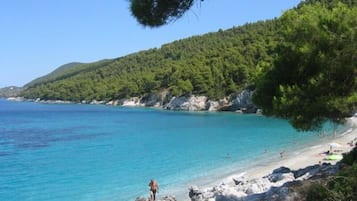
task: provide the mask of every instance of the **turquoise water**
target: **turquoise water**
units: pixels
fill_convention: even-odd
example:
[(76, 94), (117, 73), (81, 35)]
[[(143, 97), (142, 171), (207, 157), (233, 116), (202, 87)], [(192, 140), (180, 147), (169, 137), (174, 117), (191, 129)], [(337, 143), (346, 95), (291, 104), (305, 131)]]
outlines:
[(316, 135), (309, 133), (296, 133), (286, 121), (255, 115), (244, 115), (231, 113), (177, 112), (139, 108), (110, 107), (99, 105), (54, 105), (25, 102), (11, 102), (0, 99), (0, 200), (14, 201), (23, 200), (43, 201), (47, 200), (60, 201), (91, 201), (95, 200), (118, 201), (134, 200), (138, 196), (148, 196), (147, 184), (152, 177), (159, 181), (161, 189), (160, 195), (186, 191), (187, 187), (203, 178), (208, 179), (215, 179), (231, 171), (247, 167), (262, 159), (262, 153), (268, 148), (270, 157), (277, 157), (280, 150), (290, 150), (300, 146), (311, 146), (319, 139)]

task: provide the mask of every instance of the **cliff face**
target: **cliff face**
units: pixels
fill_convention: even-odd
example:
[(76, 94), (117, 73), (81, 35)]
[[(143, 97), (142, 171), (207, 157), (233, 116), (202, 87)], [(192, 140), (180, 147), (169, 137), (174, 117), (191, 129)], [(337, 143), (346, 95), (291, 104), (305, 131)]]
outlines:
[[(158, 94), (154, 94), (146, 95), (142, 97), (133, 97), (126, 99), (117, 100), (106, 102), (104, 103), (108, 105), (137, 106), (146, 107), (155, 107), (162, 108), (168, 110), (196, 111), (230, 111), (246, 113), (255, 113), (257, 110), (256, 106), (252, 103), (252, 97), (253, 91), (245, 90), (233, 96), (229, 96), (219, 100), (210, 100), (207, 96), (186, 95), (188, 96), (175, 97), (166, 92), (162, 92)], [(92, 100), (91, 104), (103, 104), (102, 100), (101, 101)]]
[(253, 91), (245, 90), (233, 96), (226, 97), (222, 99), (218, 100), (209, 100), (209, 98), (205, 96), (197, 96), (193, 95), (180, 97), (173, 97), (170, 102), (162, 107), (169, 110), (176, 110), (199, 111), (230, 111), (246, 113), (254, 113), (258, 110), (252, 101), (252, 97)]
[[(155, 94), (147, 94), (141, 97), (132, 97), (123, 99), (106, 101), (101, 100), (83, 101), (79, 102), (82, 104), (102, 104), (116, 106), (139, 107), (151, 107), (160, 108), (168, 110), (185, 111), (228, 111), (244, 113), (256, 113), (258, 109), (253, 103), (252, 100), (253, 91), (248, 90), (244, 90), (241, 92), (224, 98), (219, 100), (211, 100), (205, 96), (189, 95), (177, 97), (173, 96), (166, 90), (165, 90)], [(54, 100), (42, 100), (38, 98), (34, 102), (51, 103), (71, 103), (70, 101)]]

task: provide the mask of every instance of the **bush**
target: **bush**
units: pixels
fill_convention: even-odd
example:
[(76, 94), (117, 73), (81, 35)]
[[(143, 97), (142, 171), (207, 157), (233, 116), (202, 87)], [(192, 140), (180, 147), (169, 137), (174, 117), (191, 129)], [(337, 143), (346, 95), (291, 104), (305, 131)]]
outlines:
[(327, 188), (320, 184), (316, 184), (311, 186), (307, 194), (306, 201), (327, 201), (330, 196), (329, 191)]
[[(326, 201), (331, 200), (346, 201), (357, 200), (357, 163), (355, 162), (357, 157), (357, 148), (356, 148), (344, 156), (343, 162), (347, 164), (338, 174), (324, 183), (320, 184), (316, 184), (310, 187), (309, 191), (308, 189), (306, 200), (309, 201)], [(348, 165), (352, 163), (354, 165)]]
[(341, 162), (343, 163), (351, 166), (356, 162), (357, 158), (357, 147), (355, 147), (352, 151), (346, 154), (343, 154), (343, 158)]

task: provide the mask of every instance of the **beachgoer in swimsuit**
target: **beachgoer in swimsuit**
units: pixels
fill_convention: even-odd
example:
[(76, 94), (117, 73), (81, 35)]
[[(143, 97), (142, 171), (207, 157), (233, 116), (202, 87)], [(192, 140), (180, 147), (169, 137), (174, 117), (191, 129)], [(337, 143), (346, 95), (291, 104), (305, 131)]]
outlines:
[(157, 182), (155, 180), (151, 179), (149, 184), (150, 192), (150, 201), (155, 201), (156, 199), (156, 192), (160, 191), (159, 190), (159, 186)]

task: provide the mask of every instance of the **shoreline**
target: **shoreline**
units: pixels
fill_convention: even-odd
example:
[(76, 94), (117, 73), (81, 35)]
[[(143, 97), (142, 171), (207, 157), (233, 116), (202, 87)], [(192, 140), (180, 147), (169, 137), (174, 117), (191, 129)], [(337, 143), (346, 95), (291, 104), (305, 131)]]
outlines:
[(292, 150), (283, 154), (283, 158), (271, 157), (263, 161), (259, 161), (255, 164), (249, 165), (243, 168), (240, 168), (225, 174), (221, 174), (222, 177), (218, 179), (219, 175), (212, 175), (215, 179), (209, 178), (200, 178), (206, 181), (199, 180), (190, 183), (191, 187), (186, 185), (186, 189), (177, 190), (175, 196), (178, 201), (190, 201), (189, 195), (189, 189), (193, 187), (198, 188), (202, 191), (209, 191), (213, 189), (218, 188), (223, 185), (234, 185), (234, 179), (239, 178), (243, 178), (247, 180), (257, 179), (265, 177), (270, 174), (275, 170), (281, 167), (286, 167), (292, 170), (299, 170), (311, 166), (325, 163), (336, 164), (340, 160), (328, 160), (325, 152), (329, 150), (331, 143), (336, 143), (340, 146), (334, 148), (336, 154), (340, 155), (349, 152), (354, 148), (350, 144), (351, 140), (355, 145), (357, 138), (357, 117), (351, 117), (346, 121), (347, 130), (339, 134), (335, 137), (330, 135), (326, 138), (321, 138), (321, 142), (313, 146), (304, 146), (297, 150)]
[(196, 95), (192, 94), (187, 96), (170, 97), (167, 101), (165, 97), (160, 97), (152, 93), (150, 96), (145, 95), (136, 97), (124, 98), (109, 100), (89, 100), (67, 101), (62, 100), (58, 99), (56, 100), (36, 98), (32, 99), (17, 96), (13, 97), (8, 97), (5, 99), (9, 101), (22, 102), (31, 102), (49, 104), (78, 104), (101, 105), (111, 106), (134, 107), (156, 108), (165, 110), (180, 111), (198, 111), (221, 112), (253, 113), (259, 114), (262, 112), (255, 105), (251, 103), (252, 92), (248, 90), (243, 90), (234, 94), (238, 97), (234, 98), (231, 96), (226, 96), (218, 100), (214, 99), (210, 100), (207, 96), (201, 95)]
[[(200, 177), (201, 182), (188, 182), (184, 185), (177, 186), (169, 189), (174, 189), (178, 191), (166, 191), (164, 195), (167, 193), (177, 195), (178, 200), (190, 200), (189, 195), (189, 186), (193, 184), (196, 185), (202, 189), (208, 189), (213, 188), (224, 183), (234, 183), (233, 179), (242, 177), (243, 176), (249, 179), (258, 178), (269, 174), (277, 168), (284, 166), (294, 170), (311, 165), (318, 164), (320, 160), (322, 163), (331, 161), (324, 161), (323, 157), (320, 153), (327, 151), (329, 142), (337, 142), (342, 145), (344, 150), (345, 148), (348, 152), (351, 148), (346, 144), (357, 136), (356, 126), (357, 128), (357, 117), (355, 114), (355, 117), (351, 118), (350, 125), (346, 124), (346, 127), (351, 128), (347, 134), (343, 131), (334, 138), (331, 135), (325, 138), (321, 138), (317, 141), (313, 143), (309, 143), (299, 144), (302, 145), (286, 152), (283, 159), (279, 159), (279, 152), (269, 152), (269, 157), (255, 157), (256, 161), (245, 166), (240, 166), (240, 163), (244, 165), (244, 162), (236, 160), (234, 163), (238, 165), (228, 171), (223, 166), (222, 171), (217, 174), (205, 174), (208, 176)], [(313, 156), (309, 157), (309, 153), (313, 152)], [(338, 161), (333, 161), (331, 163), (335, 163)], [(161, 193), (158, 195), (161, 197)]]

